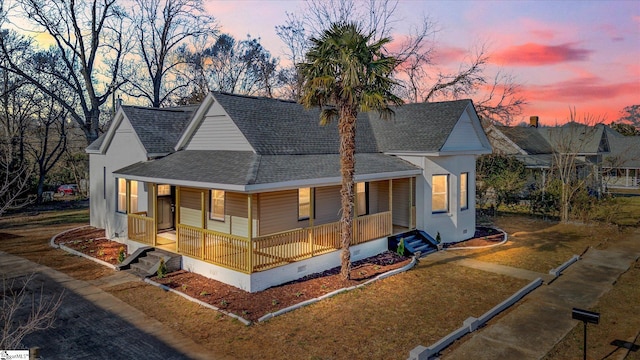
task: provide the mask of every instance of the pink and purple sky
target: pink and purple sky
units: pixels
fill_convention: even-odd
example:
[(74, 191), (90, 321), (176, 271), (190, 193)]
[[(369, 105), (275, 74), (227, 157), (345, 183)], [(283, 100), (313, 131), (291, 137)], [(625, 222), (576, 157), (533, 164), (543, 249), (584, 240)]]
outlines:
[[(513, 74), (522, 86), (522, 93), (528, 102), (518, 122), (532, 115), (539, 115), (541, 124), (550, 125), (565, 122), (569, 115), (569, 108), (575, 107), (580, 117), (587, 114), (606, 118), (607, 123), (619, 118), (621, 110), (626, 106), (640, 103), (640, 0), (542, 1), (433, 1), (401, 0), (396, 13), (400, 20), (392, 37), (400, 39), (412, 24), (418, 24), (424, 14), (435, 21), (440, 29), (436, 37), (439, 65), (456, 70), (467, 50), (481, 43), (488, 43), (491, 58), (486, 73), (493, 74), (499, 69)], [(275, 26), (285, 23), (285, 12), (299, 12), (304, 6), (304, 1), (264, 0), (205, 0), (205, 6), (209, 13), (218, 19), (222, 31), (240, 39), (248, 35), (261, 38), (263, 44), (274, 56), (282, 58), (283, 44), (275, 34)]]

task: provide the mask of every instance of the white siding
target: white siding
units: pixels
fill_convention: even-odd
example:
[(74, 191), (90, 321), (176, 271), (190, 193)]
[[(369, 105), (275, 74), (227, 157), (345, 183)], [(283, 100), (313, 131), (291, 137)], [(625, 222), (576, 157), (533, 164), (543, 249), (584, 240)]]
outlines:
[(185, 148), (187, 150), (224, 150), (247, 151), (254, 151), (239, 129), (219, 104), (216, 101), (209, 109), (204, 116), (204, 118)]
[[(455, 242), (470, 238), (475, 230), (475, 155), (461, 155), (459, 156), (427, 157), (406, 157), (405, 160), (421, 165), (424, 173), (416, 179), (416, 218), (418, 228), (425, 231), (434, 237), (440, 232), (443, 242)], [(431, 180), (433, 174), (449, 174), (448, 198), (449, 202), (449, 212), (433, 214), (431, 207)], [(459, 173), (468, 172), (468, 195), (469, 207), (465, 210), (459, 210)]]
[(483, 146), (479, 139), (477, 130), (473, 125), (467, 112), (464, 111), (448, 138), (441, 151), (479, 150), (483, 150)]
[[(116, 178), (112, 172), (134, 163), (147, 160), (146, 152), (139, 141), (126, 117), (120, 123), (109, 146), (104, 155), (98, 154), (90, 154), (90, 224), (96, 227), (105, 228), (106, 236), (122, 242), (125, 240), (127, 231), (127, 215), (116, 213)], [(139, 186), (139, 201), (138, 206), (140, 211), (144, 211), (149, 208), (148, 204), (147, 187)]]

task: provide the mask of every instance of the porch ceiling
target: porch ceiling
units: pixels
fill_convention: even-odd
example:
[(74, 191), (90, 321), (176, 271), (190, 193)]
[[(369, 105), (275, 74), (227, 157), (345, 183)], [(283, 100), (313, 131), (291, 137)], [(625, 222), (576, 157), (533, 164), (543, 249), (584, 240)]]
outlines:
[[(117, 176), (134, 180), (189, 186), (193, 186), (241, 191), (252, 191), (340, 183), (340, 159), (338, 154), (290, 155), (258, 155), (252, 152), (232, 151), (186, 151), (180, 151), (160, 159), (134, 164), (118, 170), (114, 172)], [(421, 173), (421, 169), (397, 157), (376, 153), (356, 154), (356, 179), (362, 181), (414, 176)]]

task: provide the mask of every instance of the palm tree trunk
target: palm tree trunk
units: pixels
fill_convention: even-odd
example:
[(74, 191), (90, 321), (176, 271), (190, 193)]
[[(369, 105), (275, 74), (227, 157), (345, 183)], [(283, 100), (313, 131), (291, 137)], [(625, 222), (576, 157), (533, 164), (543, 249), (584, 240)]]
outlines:
[(351, 262), (350, 257), (350, 246), (352, 237), (354, 202), (354, 184), (355, 162), (355, 138), (357, 109), (352, 106), (344, 105), (340, 107), (340, 118), (338, 126), (340, 141), (340, 147), (341, 173), (342, 177), (341, 190), (341, 273), (344, 279), (350, 279)]

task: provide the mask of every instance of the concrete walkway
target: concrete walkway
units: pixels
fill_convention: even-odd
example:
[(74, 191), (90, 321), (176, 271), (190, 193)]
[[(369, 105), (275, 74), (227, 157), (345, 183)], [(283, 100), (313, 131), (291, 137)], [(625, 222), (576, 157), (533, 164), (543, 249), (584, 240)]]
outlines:
[[(471, 334), (469, 338), (451, 353), (444, 359), (541, 359), (577, 324), (577, 320), (571, 320), (571, 311), (573, 307), (588, 309), (596, 304), (599, 298), (610, 290), (615, 282), (640, 256), (640, 241), (637, 236), (611, 245), (605, 250), (589, 249), (581, 260), (572, 265), (556, 280), (548, 285), (544, 285), (527, 296), (523, 303), (486, 328)], [(486, 265), (483, 270), (490, 271), (494, 268), (499, 273), (509, 275), (508, 267)], [(476, 267), (477, 263), (450, 259), (459, 265)], [(520, 277), (527, 274), (514, 272), (513, 276)]]
[(31, 334), (23, 341), (26, 346), (41, 346), (41, 357), (52, 359), (74, 359), (78, 358), (109, 359), (216, 359), (222, 358), (150, 317), (101, 289), (140, 279), (125, 272), (118, 272), (106, 277), (91, 281), (81, 281), (55, 270), (32, 262), (20, 257), (0, 252), (0, 273), (6, 279), (34, 275), (29, 285), (49, 298), (56, 296), (64, 291), (64, 296), (54, 328)]
[(420, 260), (424, 263), (450, 263), (475, 269), (499, 274), (531, 281), (541, 277), (545, 283), (549, 283), (554, 277), (554, 275), (541, 273), (529, 270), (492, 263), (471, 259), (465, 256), (461, 256), (454, 251), (439, 251), (439, 252), (431, 254)]

